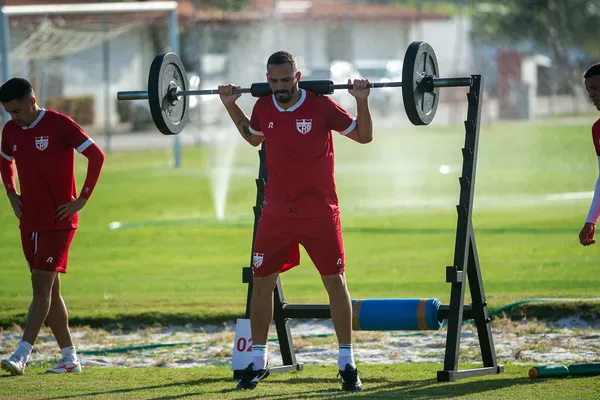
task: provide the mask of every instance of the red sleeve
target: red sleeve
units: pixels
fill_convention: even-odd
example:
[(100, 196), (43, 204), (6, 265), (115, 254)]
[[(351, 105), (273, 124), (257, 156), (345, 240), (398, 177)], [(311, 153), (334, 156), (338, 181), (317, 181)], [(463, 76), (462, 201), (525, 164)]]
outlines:
[(16, 187), (14, 170), (13, 165), (13, 156), (12, 149), (9, 142), (6, 126), (3, 130), (2, 139), (0, 147), (0, 174), (7, 193), (8, 194), (16, 192)]
[(74, 148), (77, 152), (81, 154), (88, 147), (95, 142), (87, 134), (73, 119), (66, 115), (62, 115), (63, 118), (61, 122), (61, 132), (65, 141), (70, 147)]
[(74, 120), (64, 114), (64, 121), (61, 127), (62, 134), (66, 143), (88, 159), (88, 165), (86, 177), (80, 196), (88, 200), (96, 185), (101, 173), (105, 158), (105, 154), (100, 148)]
[(86, 199), (89, 199), (99, 179), (105, 158), (105, 154), (96, 143), (94, 143), (86, 148), (82, 153), (88, 160), (88, 165), (86, 179), (83, 187), (81, 191), (80, 196)]
[(593, 141), (597, 156), (600, 157), (600, 120), (598, 120), (592, 127), (592, 133)]
[(346, 135), (352, 131), (356, 126), (356, 122), (355, 118), (351, 115), (338, 104), (335, 100), (328, 96), (325, 96), (327, 106), (326, 107), (327, 123), (330, 130), (336, 131), (343, 135)]
[(259, 118), (259, 102), (257, 101), (254, 106), (250, 120), (250, 124), (249, 129), (252, 134), (260, 136), (264, 136), (261, 126)]

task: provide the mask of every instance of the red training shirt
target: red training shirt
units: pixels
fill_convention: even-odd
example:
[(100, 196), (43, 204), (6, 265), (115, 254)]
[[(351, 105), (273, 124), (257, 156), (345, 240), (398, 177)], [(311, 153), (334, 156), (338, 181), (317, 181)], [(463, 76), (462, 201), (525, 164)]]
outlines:
[[(74, 174), (74, 149), (81, 153), (95, 142), (69, 117), (56, 111), (42, 110), (34, 123), (27, 127), (20, 127), (13, 121), (7, 122), (3, 129), (0, 156), (11, 162), (15, 159), (20, 185), (22, 208), (22, 215), (20, 219), (20, 229), (29, 232), (40, 232), (76, 228), (78, 224), (78, 214), (74, 215), (72, 219), (57, 220), (55, 216), (57, 207), (76, 199), (77, 195)], [(84, 187), (82, 195), (87, 198), (93, 188)], [(10, 182), (5, 182), (8, 191), (14, 190)]]
[(600, 157), (600, 119), (593, 124), (592, 129), (592, 136), (597, 156)]
[(266, 96), (258, 99), (254, 106), (250, 122), (251, 133), (265, 137), (268, 178), (264, 196), (263, 213), (298, 218), (308, 218), (334, 215), (339, 213), (338, 200), (334, 176), (334, 150), (332, 130), (345, 135), (351, 132), (356, 126), (356, 120), (331, 98), (301, 89), (301, 97), (295, 105), (286, 110), (278, 105), (274, 96)]

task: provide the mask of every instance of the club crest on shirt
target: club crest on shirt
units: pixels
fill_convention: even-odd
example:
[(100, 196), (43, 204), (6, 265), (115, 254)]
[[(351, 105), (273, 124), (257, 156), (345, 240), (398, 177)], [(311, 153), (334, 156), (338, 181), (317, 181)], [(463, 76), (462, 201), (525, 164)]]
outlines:
[(296, 127), (299, 132), (303, 134), (309, 133), (312, 127), (312, 119), (297, 119), (296, 122)]
[(259, 268), (262, 264), (264, 256), (264, 253), (254, 253), (253, 256), (253, 264), (255, 268)]
[(49, 137), (47, 136), (42, 136), (40, 137), (35, 137), (36, 148), (40, 151), (44, 151), (48, 146), (49, 141)]

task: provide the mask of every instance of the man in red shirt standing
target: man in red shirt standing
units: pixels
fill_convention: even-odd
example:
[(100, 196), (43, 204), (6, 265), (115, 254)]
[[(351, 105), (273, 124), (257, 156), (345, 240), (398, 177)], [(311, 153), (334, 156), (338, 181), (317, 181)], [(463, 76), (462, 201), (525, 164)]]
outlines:
[[(588, 246), (595, 243), (595, 227), (600, 215), (600, 174), (596, 183), (592, 202), (582, 230), (580, 231), (579, 238), (581, 245)], [(585, 86), (590, 99), (598, 111), (600, 111), (600, 62), (591, 66), (584, 74)], [(592, 138), (598, 160), (599, 170), (600, 168), (600, 119), (592, 125)]]
[[(85, 206), (99, 178), (105, 157), (104, 153), (84, 131), (69, 117), (56, 111), (41, 109), (37, 104), (31, 84), (23, 78), (12, 78), (0, 86), (0, 102), (12, 118), (3, 127), (0, 151), (0, 172), (10, 203), (19, 222), (23, 251), (30, 270), (33, 294), (22, 339), (14, 353), (7, 359), (1, 360), (1, 367), (13, 375), (22, 375), (33, 345), (44, 322), (48, 322), (63, 355), (56, 366), (45, 373), (62, 373), (81, 372), (81, 366), (78, 360), (69, 329), (67, 309), (60, 293), (60, 282), (59, 273), (66, 273), (69, 249), (78, 225), (78, 212)], [(88, 159), (87, 175), (81, 194), (77, 196), (74, 175), (74, 149)], [(13, 160), (17, 166), (20, 194), (16, 190)]]
[(222, 101), (244, 139), (254, 147), (267, 140), (266, 162), (268, 179), (265, 189), (263, 208), (256, 234), (253, 252), (253, 289), (250, 315), (253, 344), (253, 361), (246, 369), (237, 385), (237, 389), (252, 389), (269, 374), (266, 345), (269, 326), (273, 318), (273, 293), (279, 273), (299, 264), (299, 244), (303, 245), (319, 272), (329, 296), (331, 315), (339, 344), (338, 364), (343, 391), (360, 391), (362, 386), (354, 360), (352, 348), (352, 307), (344, 273), (345, 261), (339, 210), (334, 175), (334, 152), (332, 130), (360, 143), (369, 143), (372, 139), (372, 124), (368, 101), (369, 89), (367, 80), (355, 80), (349, 92), (357, 99), (357, 116), (356, 120), (328, 96), (321, 96), (299, 88), (300, 73), (292, 54), (281, 51), (270, 56), (267, 62), (267, 79), (274, 95), (257, 99), (250, 120), (236, 103), (240, 95), (232, 95), (233, 85), (219, 86), (219, 93)]

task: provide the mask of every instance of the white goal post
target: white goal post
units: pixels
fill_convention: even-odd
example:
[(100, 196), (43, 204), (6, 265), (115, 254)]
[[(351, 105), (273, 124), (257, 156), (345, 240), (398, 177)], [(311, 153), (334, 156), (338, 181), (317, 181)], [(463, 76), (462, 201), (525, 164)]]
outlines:
[[(70, 4), (16, 5), (4, 5), (4, 1), (0, 0), (0, 68), (1, 72), (0, 83), (8, 80), (11, 76), (11, 59), (28, 59), (43, 58), (44, 54), (37, 54), (40, 49), (36, 36), (48, 37), (61, 30), (63, 35), (56, 33), (56, 37), (60, 38), (66, 42), (55, 43), (55, 48), (60, 49), (63, 53), (76, 52), (88, 44), (92, 45), (101, 43), (119, 35), (121, 31), (125, 31), (129, 27), (123, 26), (118, 29), (110, 29), (102, 37), (98, 31), (80, 35), (74, 39), (68, 33), (68, 27), (62, 27), (58, 29), (51, 23), (43, 21), (36, 26), (37, 32), (14, 49), (11, 48), (11, 41), (9, 27), (10, 16), (30, 16), (35, 17), (76, 15), (99, 16), (114, 14), (168, 12), (168, 36), (169, 50), (179, 55), (179, 31), (176, 1), (130, 2), (107, 3), (109, 2)], [(177, 135), (174, 139), (174, 156), (175, 166), (181, 166), (181, 144), (180, 139)], [(109, 142), (109, 107), (105, 105), (105, 133)], [(107, 103), (117, 97), (112, 93), (105, 93), (105, 102)], [(2, 109), (2, 119), (5, 123), (9, 118), (8, 114)], [(132, 19), (131, 25), (135, 25), (135, 19)]]

